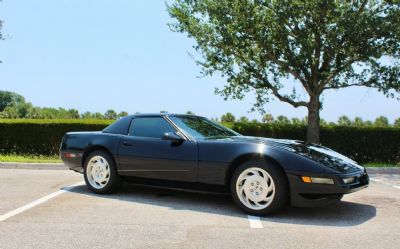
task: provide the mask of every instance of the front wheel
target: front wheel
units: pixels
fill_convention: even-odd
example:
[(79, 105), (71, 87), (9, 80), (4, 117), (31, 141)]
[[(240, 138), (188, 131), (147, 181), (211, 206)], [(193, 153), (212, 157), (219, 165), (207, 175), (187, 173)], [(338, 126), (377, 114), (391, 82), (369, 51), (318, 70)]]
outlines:
[(234, 200), (239, 207), (249, 214), (256, 215), (265, 215), (283, 208), (287, 202), (289, 193), (287, 184), (286, 177), (282, 171), (274, 164), (268, 164), (262, 161), (250, 161), (239, 166), (234, 172), (231, 181), (231, 192)]
[(110, 193), (114, 192), (120, 188), (123, 182), (117, 172), (115, 163), (113, 159), (108, 153), (101, 151), (94, 151), (88, 155), (85, 161), (84, 166), (84, 178), (87, 186), (91, 191), (99, 194), (103, 194)]

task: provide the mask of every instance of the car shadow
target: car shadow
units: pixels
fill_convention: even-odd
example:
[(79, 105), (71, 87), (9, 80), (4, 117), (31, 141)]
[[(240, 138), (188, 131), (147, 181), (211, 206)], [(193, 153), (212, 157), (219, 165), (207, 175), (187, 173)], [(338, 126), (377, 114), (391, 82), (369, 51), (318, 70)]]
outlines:
[[(82, 185), (69, 189), (68, 192), (85, 195), (94, 196), (98, 198), (113, 199), (128, 202), (167, 207), (176, 210), (189, 210), (195, 212), (209, 213), (228, 216), (242, 217), (246, 214), (237, 208), (229, 194), (198, 192), (176, 189), (170, 189), (159, 187), (131, 184), (125, 184), (117, 193), (104, 195), (95, 194), (88, 190), (86, 186)], [(376, 216), (376, 209), (374, 206), (346, 201), (343, 201), (323, 207), (309, 208), (288, 207), (281, 211), (262, 218), (263, 221), (275, 223), (306, 225), (329, 226), (347, 227), (359, 225), (368, 221)]]

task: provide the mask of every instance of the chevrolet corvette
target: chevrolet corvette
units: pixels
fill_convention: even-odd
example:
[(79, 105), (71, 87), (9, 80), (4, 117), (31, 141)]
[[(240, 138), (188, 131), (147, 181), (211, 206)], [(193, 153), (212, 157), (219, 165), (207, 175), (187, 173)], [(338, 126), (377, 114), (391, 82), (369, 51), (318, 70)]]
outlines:
[(101, 131), (89, 132), (67, 132), (62, 139), (60, 153), (63, 162), (72, 170), (83, 173), (87, 188), (97, 194), (105, 194), (117, 191), (125, 181), (176, 187), (229, 191), (235, 203), (248, 214), (265, 215), (281, 209), (286, 205), (291, 204), (295, 206), (318, 206), (341, 200), (343, 195), (368, 187), (369, 178), (365, 169), (354, 161), (330, 149), (317, 144), (307, 143), (300, 141), (243, 136), (219, 124), (200, 116), (173, 114), (139, 114), (121, 118)]

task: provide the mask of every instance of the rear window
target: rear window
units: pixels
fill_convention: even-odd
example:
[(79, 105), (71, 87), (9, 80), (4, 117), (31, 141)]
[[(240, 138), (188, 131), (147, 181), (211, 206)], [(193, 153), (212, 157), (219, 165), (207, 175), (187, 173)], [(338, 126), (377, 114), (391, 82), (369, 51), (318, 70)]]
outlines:
[(131, 120), (131, 117), (123, 117), (107, 127), (102, 131), (105, 133), (120, 134), (124, 135), (128, 134), (128, 132)]

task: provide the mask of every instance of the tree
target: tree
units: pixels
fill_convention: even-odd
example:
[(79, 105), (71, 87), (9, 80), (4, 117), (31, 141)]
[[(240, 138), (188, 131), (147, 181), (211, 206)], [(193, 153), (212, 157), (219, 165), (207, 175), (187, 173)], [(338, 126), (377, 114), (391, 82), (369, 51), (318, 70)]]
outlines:
[(33, 107), (31, 103), (25, 103), (25, 101), (21, 102), (18, 102), (14, 104), (8, 106), (3, 110), (3, 114), (2, 116), (6, 118), (28, 118), (31, 111)]
[(353, 123), (351, 121), (347, 116), (343, 115), (344, 116), (340, 116), (338, 119), (337, 124), (343, 126), (349, 126)]
[(168, 113), (168, 111), (164, 110), (160, 110), (160, 113)]
[(126, 111), (121, 111), (118, 115), (117, 114), (118, 118), (124, 117), (129, 115)]
[(249, 120), (247, 117), (243, 116), (242, 115), (239, 119), (239, 123), (240, 122), (246, 123), (250, 121)]
[(81, 116), (82, 119), (91, 119), (93, 117), (91, 112), (87, 111), (88, 112), (83, 113)]
[(92, 114), (92, 118), (95, 119), (104, 119), (105, 118), (102, 113), (98, 112), (96, 112)]
[(327, 126), (328, 124), (329, 123), (325, 120), (321, 118), (320, 121), (320, 126)]
[(11, 119), (15, 119), (20, 117), (19, 114), (18, 109), (14, 106), (8, 106), (3, 110), (2, 115), (2, 117), (5, 118)]
[(76, 119), (80, 118), (80, 115), (78, 110), (74, 109), (70, 109), (69, 111), (68, 109), (68, 117), (72, 119)]
[(292, 118), (291, 121), (292, 124), (295, 125), (301, 125), (302, 123), (300, 119), (298, 118)]
[(232, 113), (228, 112), (228, 113), (222, 115), (221, 118), (221, 122), (235, 122), (236, 118), (235, 117)]
[(114, 110), (110, 109), (111, 110), (107, 110), (104, 115), (104, 118), (107, 119), (115, 119), (117, 118), (117, 114)]
[(361, 127), (365, 125), (364, 122), (361, 117), (356, 117), (354, 120), (353, 125), (357, 127)]
[(189, 115), (195, 115), (195, 113), (191, 111), (187, 111), (186, 114)]
[(26, 118), (33, 119), (43, 119), (44, 117), (42, 113), (42, 111), (40, 107), (34, 107), (30, 108), (26, 117)]
[(364, 125), (367, 126), (372, 126), (373, 125), (371, 121), (369, 120), (368, 120), (364, 122)]
[(380, 116), (376, 118), (374, 124), (377, 127), (387, 127), (389, 126), (389, 122), (387, 117), (383, 116)]
[(286, 116), (280, 115), (276, 118), (276, 121), (275, 122), (279, 124), (286, 125), (290, 124), (290, 121)]
[(273, 114), (264, 114), (262, 118), (262, 122), (265, 123), (272, 123), (274, 120), (273, 116), (271, 115)]
[(215, 122), (219, 122), (219, 121), (218, 117), (214, 117), (216, 118), (211, 118), (211, 121)]
[(397, 118), (394, 122), (394, 127), (399, 127), (400, 129), (400, 118)]
[[(2, 112), (6, 107), (10, 106), (14, 106), (18, 104), (24, 104), (25, 102), (25, 98), (22, 96), (16, 93), (7, 91), (0, 91), (0, 112)], [(1, 21), (0, 23), (1, 25)], [(1, 38), (1, 34), (0, 36)]]
[[(308, 0), (253, 1), (247, 0), (176, 0), (167, 9), (171, 17), (178, 21), (169, 25), (173, 31), (185, 33), (196, 41), (194, 48), (203, 57), (196, 62), (202, 67), (203, 76), (210, 76), (218, 72), (227, 78), (227, 85), (215, 91), (226, 99), (243, 99), (248, 92), (254, 92), (256, 96), (253, 109), (264, 112), (263, 106), (274, 97), (295, 107), (304, 107), (308, 109), (307, 142), (319, 143), (321, 95), (326, 90), (360, 86), (376, 88), (387, 96), (393, 97), (400, 92), (400, 1), (367, 0), (363, 1)], [(303, 98), (297, 93), (304, 91), (308, 97)], [(381, 58), (390, 58), (390, 63)]]

